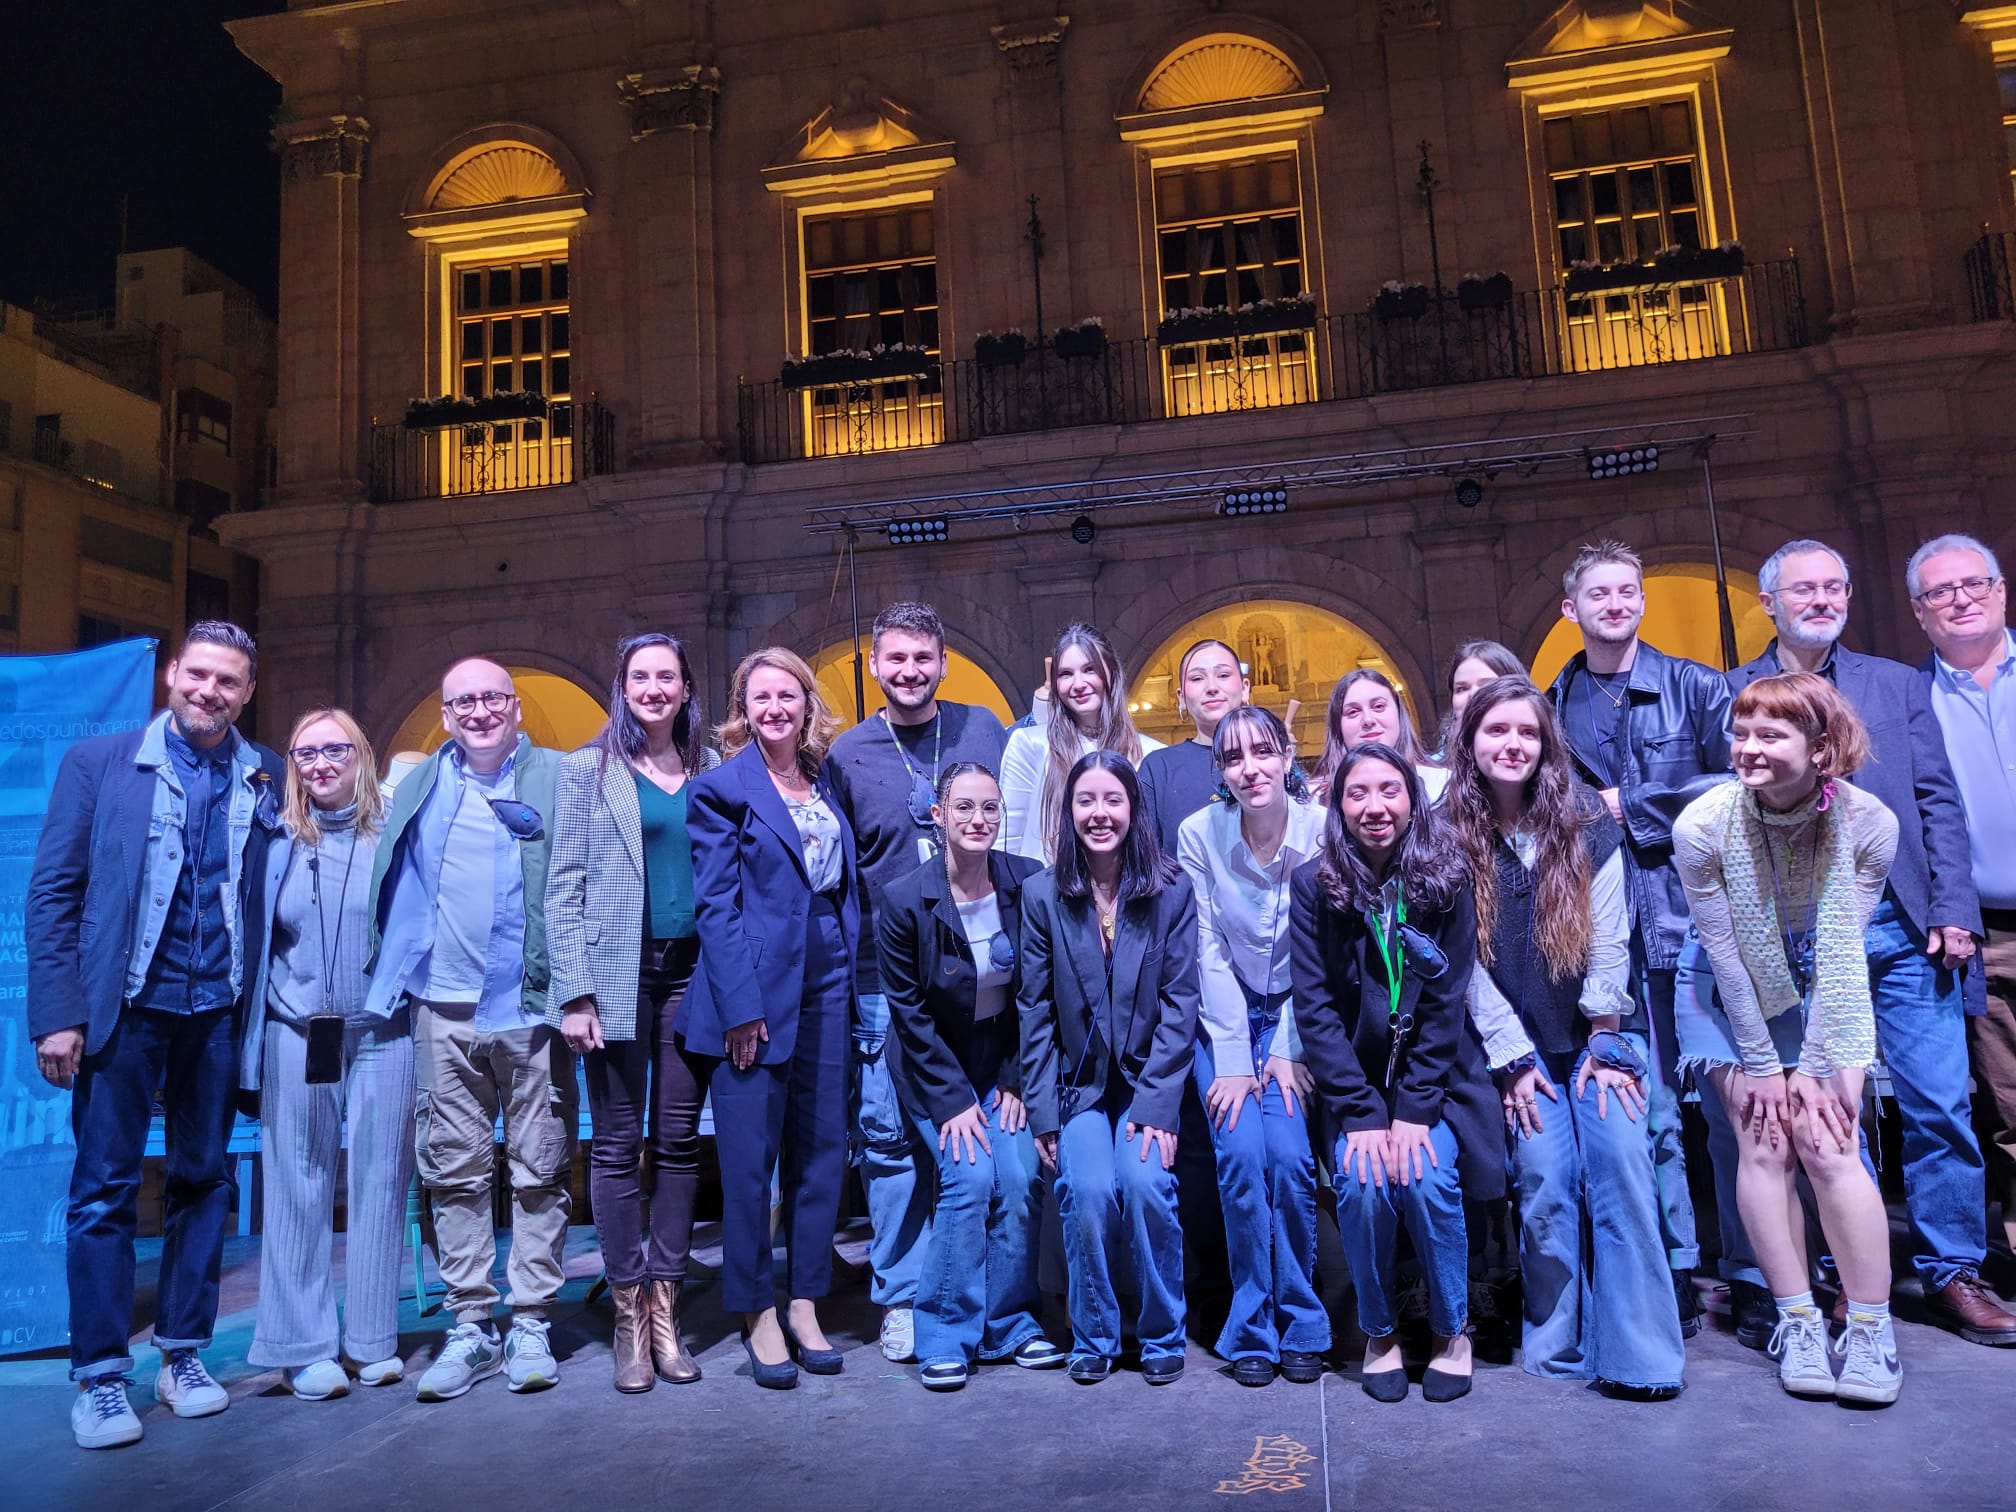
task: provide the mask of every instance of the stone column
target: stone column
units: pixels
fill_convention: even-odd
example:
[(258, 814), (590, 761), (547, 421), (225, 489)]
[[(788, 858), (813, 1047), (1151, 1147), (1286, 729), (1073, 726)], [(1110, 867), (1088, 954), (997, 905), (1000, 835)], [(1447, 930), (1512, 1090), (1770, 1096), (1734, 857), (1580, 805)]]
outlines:
[(1060, 630), (1077, 620), (1097, 624), (1098, 603), (1094, 587), (1106, 563), (1101, 558), (1091, 557), (1082, 560), (1023, 567), (1016, 570), (1028, 611), (1029, 635), (1013, 665), (1013, 674), (1020, 680), (1023, 699), (1028, 700), (1043, 679), (1043, 663)]
[(1505, 592), (1502, 547), (1505, 531), (1500, 524), (1480, 522), (1412, 532), (1411, 538), (1420, 554), (1428, 645), (1422, 669), (1429, 686), (1416, 688), (1416, 705), (1424, 729), (1431, 732), (1445, 710), (1447, 693), (1441, 678), (1459, 644), (1484, 635), (1503, 640), (1505, 632), (1500, 614)]

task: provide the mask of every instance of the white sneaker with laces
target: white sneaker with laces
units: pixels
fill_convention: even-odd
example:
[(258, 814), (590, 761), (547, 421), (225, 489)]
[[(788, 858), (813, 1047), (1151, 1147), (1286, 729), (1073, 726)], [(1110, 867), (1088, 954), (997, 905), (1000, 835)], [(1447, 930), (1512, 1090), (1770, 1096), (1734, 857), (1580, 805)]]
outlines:
[(885, 1312), (880, 1328), (879, 1341), (881, 1351), (888, 1361), (899, 1363), (915, 1360), (914, 1310), (910, 1304), (897, 1304), (889, 1307)]
[(478, 1381), (503, 1369), (504, 1358), (502, 1346), (494, 1334), (476, 1322), (461, 1322), (450, 1331), (439, 1354), (419, 1380), (416, 1393), (419, 1401), (441, 1401), (459, 1397)]
[(508, 1389), (514, 1392), (534, 1392), (556, 1385), (559, 1378), (558, 1365), (550, 1347), (549, 1326), (545, 1319), (515, 1318), (504, 1346), (504, 1358)]
[(349, 1378), (339, 1363), (332, 1359), (324, 1359), (304, 1367), (284, 1369), (282, 1375), (283, 1382), (297, 1399), (312, 1401), (328, 1400), (345, 1396), (349, 1388)]
[(1781, 1386), (1790, 1394), (1808, 1397), (1833, 1397), (1837, 1386), (1828, 1360), (1826, 1323), (1816, 1308), (1800, 1307), (1782, 1313), (1767, 1347), (1767, 1352), (1778, 1359)]
[(165, 1350), (155, 1385), (156, 1398), (169, 1406), (176, 1417), (193, 1419), (221, 1413), (231, 1404), (228, 1394), (210, 1375), (194, 1349)]
[(78, 1393), (71, 1410), (73, 1435), (79, 1447), (89, 1450), (114, 1448), (137, 1442), (143, 1437), (143, 1428), (128, 1399), (126, 1389), (130, 1382), (124, 1375), (108, 1375), (80, 1383)]
[(378, 1387), (396, 1383), (404, 1378), (404, 1360), (396, 1356), (388, 1359), (357, 1365), (357, 1378), (360, 1384), (369, 1387)]
[(1850, 1309), (1846, 1329), (1834, 1346), (1835, 1352), (1846, 1357), (1834, 1391), (1839, 1399), (1874, 1405), (1888, 1405), (1896, 1401), (1901, 1391), (1902, 1373), (1890, 1320)]

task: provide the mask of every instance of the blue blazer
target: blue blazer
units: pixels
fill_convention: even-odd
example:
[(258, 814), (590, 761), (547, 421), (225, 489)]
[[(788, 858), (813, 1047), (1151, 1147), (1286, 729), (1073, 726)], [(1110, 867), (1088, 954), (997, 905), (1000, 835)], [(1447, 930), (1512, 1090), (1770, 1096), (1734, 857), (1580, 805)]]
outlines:
[[(1887, 888), (1921, 939), (1932, 926), (1960, 927), (1980, 936), (1983, 927), (1974, 880), (1966, 817), (1923, 671), (1893, 660), (1857, 653), (1837, 645), (1829, 665), (1832, 680), (1866, 724), (1873, 757), (1853, 778), (1853, 784), (1881, 798), (1899, 821), (1898, 844)], [(1727, 674), (1733, 692), (1757, 679), (1782, 672), (1775, 639), (1761, 656)]]
[[(697, 969), (675, 1017), (675, 1027), (695, 1054), (724, 1057), (726, 1030), (761, 1019), (770, 1037), (757, 1048), (759, 1064), (786, 1064), (792, 1056), (804, 983), (807, 927), (812, 897), (798, 832), (768, 773), (757, 744), (689, 782), (688, 811), (700, 953)], [(844, 866), (838, 883), (841, 930), (848, 956), (847, 982), (853, 983), (859, 920), (857, 861), (854, 838), (823, 768), (814, 783), (840, 821)]]
[[(144, 874), (157, 775), (135, 762), (147, 730), (143, 728), (83, 740), (65, 754), (55, 779), (38, 844), (24, 911), (28, 959), (27, 1021), (31, 1037), (82, 1026), (87, 1054), (97, 1053), (110, 1038), (121, 1011)], [(278, 829), (278, 802), (285, 783), (281, 757), (253, 744), (274, 802), (256, 806), (242, 865), (238, 907), (245, 934), (242, 959), (248, 987), (264, 951), (264, 864), (266, 844)], [(246, 994), (236, 1004), (241, 1031)]]

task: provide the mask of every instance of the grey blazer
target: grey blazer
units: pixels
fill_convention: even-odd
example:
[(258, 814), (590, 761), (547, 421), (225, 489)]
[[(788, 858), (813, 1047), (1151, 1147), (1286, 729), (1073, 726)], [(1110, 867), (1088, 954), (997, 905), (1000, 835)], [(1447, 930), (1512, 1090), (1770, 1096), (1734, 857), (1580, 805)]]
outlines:
[[(586, 995), (593, 998), (604, 1038), (611, 1042), (634, 1040), (646, 897), (641, 815), (632, 770), (621, 761), (602, 762), (600, 748), (592, 745), (563, 755), (557, 775), (545, 904), (551, 977), (545, 1012), (547, 1023), (558, 1027), (566, 1004)], [(708, 750), (702, 768), (719, 760)]]

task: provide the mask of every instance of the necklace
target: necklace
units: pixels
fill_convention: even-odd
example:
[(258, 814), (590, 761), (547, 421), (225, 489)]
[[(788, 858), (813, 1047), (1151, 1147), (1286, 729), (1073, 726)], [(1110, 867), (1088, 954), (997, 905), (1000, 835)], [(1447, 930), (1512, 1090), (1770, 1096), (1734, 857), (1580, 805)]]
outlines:
[(1099, 916), (1102, 936), (1107, 951), (1110, 955), (1115, 939), (1117, 924), (1117, 885), (1113, 890), (1114, 897), (1109, 901), (1106, 890), (1097, 881), (1091, 884), (1095, 910)]
[(800, 792), (808, 788), (809, 784), (803, 773), (795, 764), (786, 772), (780, 772), (770, 765), (766, 757), (764, 761), (766, 769), (776, 783), (792, 793)]
[(1604, 676), (1585, 669), (1587, 679), (1601, 691), (1615, 709), (1621, 709), (1628, 693), (1628, 672), (1609, 675), (1620, 679), (1618, 685), (1620, 691), (1613, 693), (1609, 682), (1605, 681)]

